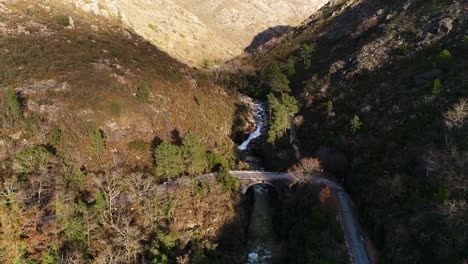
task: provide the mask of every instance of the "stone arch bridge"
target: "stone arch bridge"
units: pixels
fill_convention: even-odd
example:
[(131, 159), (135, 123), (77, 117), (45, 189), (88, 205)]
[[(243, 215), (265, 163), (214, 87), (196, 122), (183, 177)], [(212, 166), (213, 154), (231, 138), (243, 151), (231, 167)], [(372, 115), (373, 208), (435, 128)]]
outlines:
[(255, 185), (260, 184), (266, 184), (272, 187), (280, 193), (283, 193), (287, 191), (289, 183), (292, 179), (292, 175), (285, 173), (263, 172), (259, 171), (230, 171), (231, 175), (239, 180), (240, 186), (240, 190), (242, 194), (246, 194), (249, 188)]
[[(352, 263), (357, 264), (371, 264), (372, 262), (368, 250), (367, 243), (371, 243), (365, 236), (363, 233), (358, 220), (357, 214), (354, 209), (352, 202), (345, 190), (340, 185), (333, 181), (319, 176), (320, 177), (314, 177), (312, 181), (315, 184), (328, 187), (334, 194), (339, 205), (339, 217), (342, 228), (345, 235), (348, 249), (352, 259)], [(267, 184), (271, 186), (281, 193), (283, 193), (287, 190), (289, 183), (292, 179), (292, 175), (287, 173), (282, 173), (255, 171), (230, 171), (230, 175), (240, 180), (240, 189), (243, 195), (247, 192), (249, 188), (257, 184)]]

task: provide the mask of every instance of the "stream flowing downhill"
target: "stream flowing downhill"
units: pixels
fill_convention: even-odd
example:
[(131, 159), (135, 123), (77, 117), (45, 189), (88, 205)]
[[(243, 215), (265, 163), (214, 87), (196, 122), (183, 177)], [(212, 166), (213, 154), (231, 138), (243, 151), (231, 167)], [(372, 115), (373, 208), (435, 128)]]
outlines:
[(248, 139), (243, 142), (239, 147), (239, 150), (244, 151), (246, 151), (251, 141), (261, 136), (261, 132), (264, 126), (265, 106), (263, 103), (255, 103), (255, 114), (256, 130), (252, 133), (249, 135)]
[[(271, 198), (268, 186), (264, 185), (255, 185), (252, 189), (253, 193), (252, 195), (253, 203), (252, 210), (250, 213), (250, 220), (248, 226), (248, 231), (247, 235), (249, 251), (247, 261), (248, 264), (267, 264), (272, 263), (272, 247), (274, 247), (275, 241), (275, 236), (272, 219), (272, 209), (270, 203)], [(252, 141), (262, 135), (262, 131), (265, 125), (265, 107), (264, 103), (256, 102), (254, 111), (256, 126), (255, 131), (250, 134), (247, 140), (245, 140), (239, 147), (239, 151), (248, 152), (248, 148)]]

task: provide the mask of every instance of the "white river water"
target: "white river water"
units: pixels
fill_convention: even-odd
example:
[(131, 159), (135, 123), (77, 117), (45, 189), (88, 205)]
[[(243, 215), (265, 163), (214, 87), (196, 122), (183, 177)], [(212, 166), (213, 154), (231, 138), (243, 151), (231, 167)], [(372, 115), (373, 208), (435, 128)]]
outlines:
[(256, 124), (257, 126), (255, 131), (249, 135), (248, 139), (243, 142), (239, 147), (239, 149), (243, 151), (247, 150), (248, 147), (252, 140), (259, 137), (261, 134), (261, 130), (263, 129), (264, 125), (265, 109), (265, 105), (262, 103), (255, 103), (255, 118)]

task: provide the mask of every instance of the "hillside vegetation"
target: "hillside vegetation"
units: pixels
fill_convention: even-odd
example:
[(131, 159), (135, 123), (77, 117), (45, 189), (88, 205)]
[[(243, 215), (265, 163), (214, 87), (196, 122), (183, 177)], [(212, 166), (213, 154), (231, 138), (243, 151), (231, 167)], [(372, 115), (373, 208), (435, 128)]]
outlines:
[[(230, 138), (237, 96), (228, 94), (210, 81), (206, 75), (176, 61), (121, 24), (118, 19), (107, 19), (81, 11), (60, 1), (0, 1), (0, 263), (185, 263), (189, 254), (193, 263), (206, 263), (238, 258), (242, 237), (241, 214), (236, 212), (239, 200), (232, 190), (238, 183), (225, 173), (221, 181), (199, 182), (195, 176), (214, 170), (225, 171), (235, 165), (236, 153)], [(161, 185), (164, 180), (181, 178), (175, 182)]]
[[(467, 20), (467, 1), (384, 1), (350, 0), (332, 2), (310, 17), (305, 23), (283, 38), (264, 46), (254, 56), (230, 62), (227, 73), (217, 73), (217, 81), (238, 87), (242, 91), (262, 98), (281, 97), (287, 94), (294, 96), (301, 108), (291, 124), (294, 129), (284, 129), (263, 147), (272, 168), (286, 168), (295, 161), (293, 145), (299, 146), (301, 156), (315, 156), (320, 158), (326, 170), (343, 179), (359, 209), (361, 217), (379, 251), (381, 263), (464, 263), (468, 258), (468, 240), (466, 236), (468, 169), (468, 91), (466, 62), (468, 53)], [(270, 133), (278, 130), (274, 124), (279, 119), (273, 115)], [(270, 109), (274, 112), (278, 105), (270, 103)], [(234, 70), (240, 65), (242, 70)]]

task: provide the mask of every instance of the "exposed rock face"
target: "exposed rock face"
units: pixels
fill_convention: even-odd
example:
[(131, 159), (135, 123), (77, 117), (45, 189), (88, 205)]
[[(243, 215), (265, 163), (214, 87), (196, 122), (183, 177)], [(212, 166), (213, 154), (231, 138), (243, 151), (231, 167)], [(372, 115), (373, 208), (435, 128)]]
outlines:
[[(325, 4), (329, 0), (258, 0), (254, 1), (244, 0), (166, 0), (162, 1), (138, 0), (69, 0), (77, 7), (91, 13), (107, 16), (113, 16), (134, 29), (141, 35), (171, 55), (189, 64), (198, 65), (205, 59), (212, 60), (222, 60), (229, 59), (242, 53), (244, 49), (250, 45), (258, 34), (267, 33), (269, 28), (278, 29), (278, 26), (296, 26)], [(274, 30), (273, 35), (277, 34)]]

